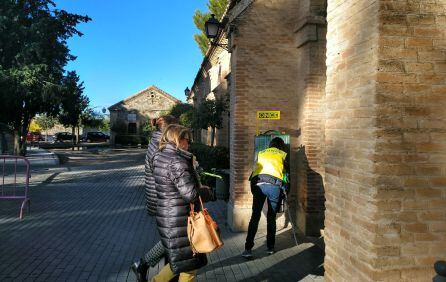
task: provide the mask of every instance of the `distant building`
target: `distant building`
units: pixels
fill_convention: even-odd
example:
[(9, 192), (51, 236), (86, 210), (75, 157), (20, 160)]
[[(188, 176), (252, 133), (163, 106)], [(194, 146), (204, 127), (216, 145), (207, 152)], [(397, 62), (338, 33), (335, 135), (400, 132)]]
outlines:
[(117, 103), (108, 108), (110, 112), (110, 124), (111, 142), (113, 145), (117, 135), (135, 136), (143, 134), (143, 129), (149, 119), (158, 117), (170, 109), (181, 101), (157, 87), (153, 85), (124, 100)]
[[(198, 108), (202, 102), (207, 100), (224, 99), (228, 101), (230, 97), (230, 90), (229, 86), (230, 82), (230, 65), (231, 55), (224, 49), (219, 47), (211, 46), (206, 54), (198, 71), (189, 95), (187, 97), (188, 103)], [(214, 144), (218, 146), (223, 146), (229, 148), (230, 132), (229, 110), (222, 115), (222, 126), (216, 130)], [(193, 138), (203, 144), (212, 145), (212, 128), (199, 130)], [(226, 44), (227, 40), (222, 36), (218, 37), (219, 43)]]

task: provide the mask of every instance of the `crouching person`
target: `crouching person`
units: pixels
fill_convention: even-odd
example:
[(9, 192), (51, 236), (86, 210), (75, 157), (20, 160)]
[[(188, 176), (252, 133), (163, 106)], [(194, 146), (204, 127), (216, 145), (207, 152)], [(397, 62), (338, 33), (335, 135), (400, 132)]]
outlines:
[(257, 232), (263, 206), (266, 198), (268, 204), (267, 219), (267, 254), (270, 255), (274, 253), (276, 226), (276, 216), (281, 200), (281, 189), (285, 182), (285, 163), (286, 157), (284, 141), (280, 137), (276, 137), (271, 140), (268, 148), (258, 153), (254, 169), (250, 178), (251, 184), (251, 191), (253, 195), (252, 215), (249, 223), (245, 246), (245, 250), (242, 254), (243, 257), (249, 259), (253, 257), (252, 252), (254, 245), (254, 239)]

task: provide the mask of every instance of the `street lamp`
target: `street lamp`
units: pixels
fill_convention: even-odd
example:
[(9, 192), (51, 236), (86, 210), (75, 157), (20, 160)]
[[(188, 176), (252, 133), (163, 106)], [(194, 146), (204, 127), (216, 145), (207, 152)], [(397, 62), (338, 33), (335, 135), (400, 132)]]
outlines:
[(205, 29), (206, 37), (211, 40), (210, 43), (214, 46), (218, 46), (228, 51), (228, 44), (221, 44), (217, 42), (215, 42), (215, 38), (217, 38), (221, 31), (221, 29), (225, 26), (216, 19), (214, 14), (211, 14), (211, 18), (208, 19), (205, 23)]
[(216, 19), (214, 14), (211, 14), (211, 18), (208, 19), (205, 23), (205, 30), (207, 38), (211, 39), (216, 38), (218, 34), (221, 27), (221, 23)]
[(190, 89), (187, 87), (184, 91), (186, 97), (189, 97), (190, 93)]

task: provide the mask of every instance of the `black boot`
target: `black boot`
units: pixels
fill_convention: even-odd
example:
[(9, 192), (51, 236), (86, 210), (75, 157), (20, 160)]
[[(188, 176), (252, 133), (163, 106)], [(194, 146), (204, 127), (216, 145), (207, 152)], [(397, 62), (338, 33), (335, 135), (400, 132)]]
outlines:
[(131, 269), (134, 273), (138, 282), (147, 282), (147, 272), (149, 267), (148, 266), (141, 258), (139, 262), (135, 262), (131, 265)]

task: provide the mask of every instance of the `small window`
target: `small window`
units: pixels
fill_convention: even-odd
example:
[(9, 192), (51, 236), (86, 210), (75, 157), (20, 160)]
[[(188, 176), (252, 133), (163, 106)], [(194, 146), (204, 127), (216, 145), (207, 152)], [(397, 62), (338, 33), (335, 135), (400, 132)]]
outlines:
[(128, 133), (130, 134), (134, 134), (138, 133), (136, 131), (136, 123), (129, 123), (128, 126)]
[(136, 114), (134, 113), (129, 113), (127, 117), (128, 122), (136, 122)]

